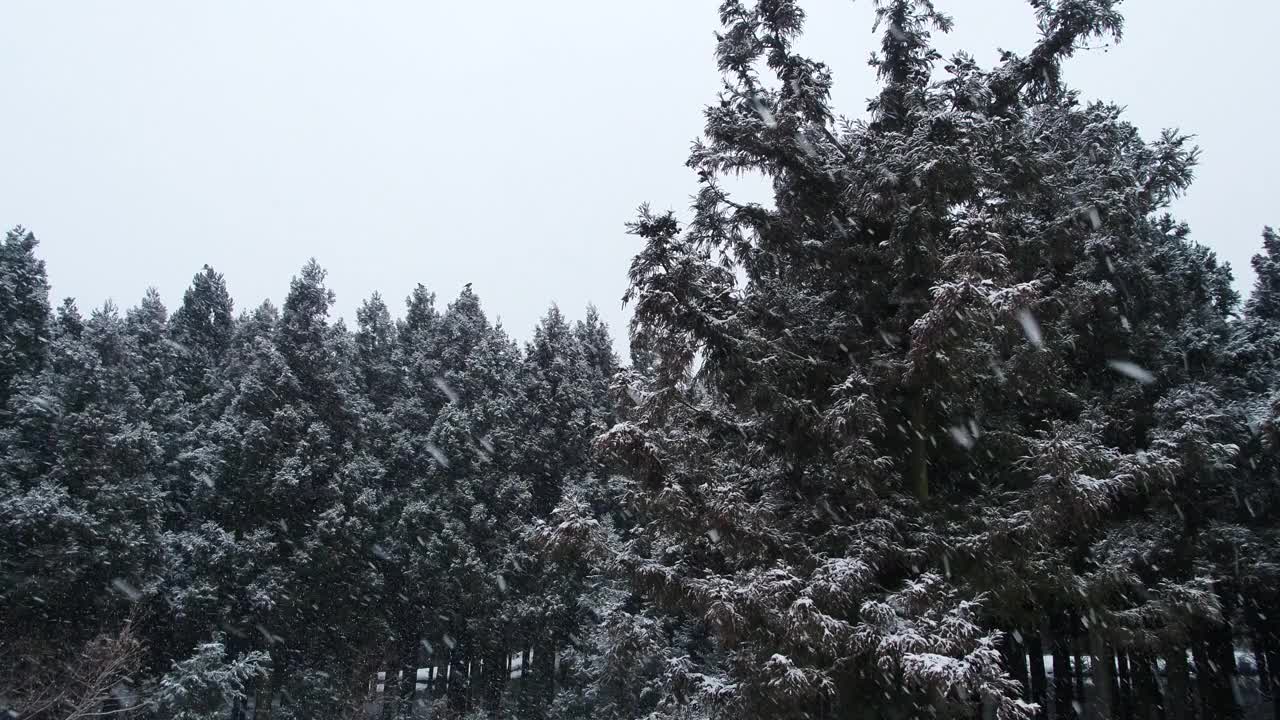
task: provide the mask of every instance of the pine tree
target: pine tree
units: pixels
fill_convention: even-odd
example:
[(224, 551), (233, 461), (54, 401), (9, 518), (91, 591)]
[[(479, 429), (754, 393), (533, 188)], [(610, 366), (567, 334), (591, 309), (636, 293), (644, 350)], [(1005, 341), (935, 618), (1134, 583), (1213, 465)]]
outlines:
[(382, 598), (378, 606), (384, 613), (387, 635), (382, 716), (384, 720), (409, 714), (415, 705), (416, 674), (423, 639), (441, 654), (447, 652), (432, 620), (439, 616), (440, 576), (433, 557), (423, 555), (429, 539), (435, 537), (440, 520), (437, 509), (426, 502), (438, 450), (427, 440), (443, 402), (443, 381), (440, 376), (439, 314), (434, 307), (434, 295), (419, 284), (406, 300), (406, 317), (397, 325), (393, 362), (399, 370), (400, 389), (388, 410), (388, 441), (376, 450), (385, 470), (376, 500), (382, 524), (376, 558), (382, 577)]
[(526, 353), (524, 387), (529, 423), (523, 443), (528, 462), (527, 473), (533, 485), (535, 514), (546, 517), (559, 501), (565, 479), (582, 472), (588, 459), (591, 397), (589, 384), (594, 367), (588, 365), (578, 338), (557, 307), (553, 306), (538, 325)]
[[(1251, 258), (1256, 280), (1253, 290), (1244, 307), (1243, 316), (1236, 325), (1231, 350), (1234, 374), (1242, 377), (1245, 386), (1242, 390), (1255, 393), (1262, 400), (1275, 386), (1275, 374), (1280, 366), (1280, 359), (1277, 355), (1277, 330), (1280, 326), (1280, 236), (1268, 226), (1263, 233), (1263, 252)], [(1254, 408), (1255, 415), (1265, 412), (1265, 405), (1270, 402), (1264, 402), (1264, 407)]]
[[(357, 495), (346, 485), (359, 429), (353, 410), (354, 381), (344, 329), (326, 322), (334, 295), (324, 284), (325, 272), (312, 260), (295, 279), (279, 315), (267, 304), (242, 320), (230, 348), (222, 388), (212, 402), (220, 414), (201, 430), (201, 450), (193, 475), (197, 507), (217, 524), (176, 545), (202, 552), (230, 539), (241, 562), (221, 569), (229, 574), (219, 577), (232, 601), (220, 604), (225, 620), (272, 654), (272, 687), (296, 694), (294, 713), (318, 712), (316, 704), (342, 697), (349, 688), (336, 671), (334, 646), (342, 644), (357, 627), (348, 617), (353, 605), (359, 602), (365, 577), (350, 572), (360, 533), (347, 533), (348, 523), (359, 522), (350, 504)], [(331, 680), (322, 683), (316, 673), (327, 673)]]
[(358, 327), (355, 337), (359, 390), (362, 396), (370, 401), (375, 411), (386, 412), (394, 401), (401, 388), (401, 371), (396, 365), (395, 353), (397, 346), (396, 327), (391, 319), (389, 310), (380, 295), (376, 293), (357, 310)]
[(162, 457), (157, 435), (148, 423), (145, 400), (131, 377), (140, 360), (122, 319), (109, 303), (83, 322), (70, 301), (61, 310), (47, 368), (16, 408), (22, 421), (5, 439), (6, 448), (19, 457), (11, 459), (10, 491), (4, 498), (4, 574), (18, 580), (4, 592), (12, 621), (24, 624), (30, 636), (40, 637), (56, 628), (65, 646), (76, 646), (119, 620), (133, 602), (146, 601), (152, 594), (163, 492), (158, 479)]
[(589, 381), (593, 410), (597, 417), (605, 422), (607, 427), (612, 425), (614, 419), (611, 412), (611, 401), (609, 397), (609, 388), (613, 377), (621, 368), (613, 346), (613, 341), (607, 325), (601, 319), (595, 305), (589, 305), (586, 311), (584, 319), (577, 322), (574, 327), (575, 339), (581, 354), (591, 376)]
[(0, 334), (0, 413), (2, 413), (21, 377), (36, 375), (43, 369), (49, 334), (48, 324), (50, 320), (49, 289), (44, 263), (35, 256), (37, 242), (33, 234), (20, 227), (9, 231), (0, 243), (0, 327), (5, 328)]
[(182, 386), (189, 402), (197, 402), (213, 391), (212, 376), (221, 365), (230, 346), (234, 329), (233, 304), (222, 275), (206, 264), (200, 273), (196, 274), (184, 295), (181, 307), (174, 313), (170, 323), (170, 336), (179, 349), (178, 381)]
[(1220, 511), (1223, 522), (1216, 535), (1219, 557), (1223, 559), (1240, 597), (1240, 619), (1249, 637), (1264, 692), (1269, 690), (1278, 711), (1280, 704), (1280, 621), (1271, 610), (1280, 600), (1275, 588), (1280, 587), (1280, 557), (1277, 553), (1276, 517), (1280, 514), (1280, 483), (1280, 394), (1276, 390), (1280, 372), (1280, 356), (1275, 352), (1280, 335), (1280, 238), (1270, 227), (1264, 229), (1262, 252), (1251, 258), (1256, 280), (1241, 317), (1234, 325), (1229, 351), (1230, 375), (1229, 392), (1250, 430), (1241, 440), (1242, 450), (1239, 461), (1240, 476), (1230, 491), (1234, 503)]
[[(1136, 609), (1105, 591), (1092, 546), (1112, 536), (1111, 513), (1197, 471), (1159, 433), (1186, 429), (1191, 446), (1225, 452), (1230, 423), (1205, 428), (1140, 410), (1165, 397), (1175, 401), (1218, 362), (1198, 349), (1219, 340), (1233, 300), (1207, 257), (1205, 291), (1159, 315), (1156, 289), (1138, 285), (1141, 274), (1198, 251), (1177, 248), (1178, 232), (1155, 217), (1190, 181), (1196, 150), (1174, 131), (1146, 144), (1114, 105), (1084, 104), (1061, 81), (1058, 65), (1087, 37), (1118, 36), (1122, 23), (1112, 3), (1036, 3), (1043, 37), (1026, 57), (1008, 53), (989, 71), (963, 53), (950, 58), (936, 83), (930, 33), (952, 24), (927, 1), (889, 0), (876, 5), (884, 39), (875, 63), (882, 85), (867, 122), (832, 121), (827, 69), (793, 51), (804, 15), (794, 2), (722, 3), (718, 55), (727, 86), (690, 158), (702, 184), (689, 225), (644, 209), (631, 230), (647, 243), (631, 266), (632, 346), (653, 349), (653, 379), (625, 388), (636, 407), (599, 444), (631, 466), (640, 534), (622, 561), (636, 588), (668, 613), (699, 619), (728, 651), (722, 663), (695, 664), (673, 682), (699, 686), (728, 713), (796, 718), (883, 697), (867, 714), (927, 708), (945, 714), (968, 714), (979, 700), (1003, 718), (1029, 714), (1008, 639), (1064, 596), (1072, 608), (1145, 614), (1155, 626), (1174, 627), (1178, 618), (1154, 599)], [(773, 207), (736, 203), (719, 185), (720, 176), (757, 171), (773, 181)], [(1216, 602), (1200, 591), (1200, 616), (1211, 620)], [(1192, 592), (1205, 578), (1195, 572), (1176, 591)], [(1118, 636), (1094, 632), (1105, 655)], [(1128, 322), (1151, 324), (1126, 335)]]

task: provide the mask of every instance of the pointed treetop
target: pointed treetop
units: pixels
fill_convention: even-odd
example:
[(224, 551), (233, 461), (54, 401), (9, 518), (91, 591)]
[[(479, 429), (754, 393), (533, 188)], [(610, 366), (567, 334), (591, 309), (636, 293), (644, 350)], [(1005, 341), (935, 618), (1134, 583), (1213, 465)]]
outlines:
[(310, 363), (314, 353), (320, 352), (329, 334), (327, 319), (335, 298), (334, 292), (325, 286), (326, 272), (313, 257), (293, 279), (281, 313), (280, 327), (283, 343), (282, 348), (287, 348), (295, 360)]
[(64, 299), (57, 310), (56, 325), (59, 334), (75, 337), (79, 337), (84, 327), (83, 317), (79, 311), (74, 298), (69, 297)]
[(44, 262), (35, 255), (36, 242), (35, 235), (18, 226), (0, 240), (0, 410), (6, 402), (13, 382), (20, 375), (37, 373), (43, 366), (46, 355), (51, 311), (49, 304), (49, 288)]
[(1253, 290), (1245, 308), (1246, 317), (1273, 322), (1280, 322), (1280, 236), (1269, 226), (1263, 230), (1263, 252), (1253, 256), (1251, 263), (1256, 276)]
[(422, 284), (418, 284), (406, 299), (406, 314), (403, 320), (403, 327), (402, 332), (409, 336), (415, 337), (433, 327), (439, 318), (439, 313), (435, 307), (435, 294), (431, 292)]
[(190, 286), (184, 293), (181, 306), (174, 312), (170, 325), (174, 340), (187, 348), (209, 353), (211, 357), (218, 358), (229, 347), (234, 325), (234, 305), (222, 275), (206, 264), (192, 279)]
[(272, 332), (280, 319), (280, 313), (276, 306), (268, 299), (261, 303), (252, 310), (242, 314), (236, 324), (235, 337), (238, 343), (252, 342), (255, 338), (267, 336)]
[(905, 123), (909, 107), (907, 98), (910, 93), (928, 84), (933, 64), (940, 57), (931, 44), (930, 28), (946, 33), (952, 29), (952, 21), (950, 17), (937, 11), (932, 0), (877, 0), (875, 4), (875, 29), (882, 30), (881, 55), (873, 55), (871, 62), (884, 86), (879, 97), (870, 103), (870, 109), (882, 125), (896, 127)]
[(390, 315), (388, 307), (379, 293), (375, 291), (368, 299), (364, 300), (357, 310), (357, 321), (360, 328), (379, 326), (390, 323)]
[(167, 310), (156, 288), (149, 287), (138, 305), (126, 312), (126, 318), (132, 332), (149, 341), (158, 341), (167, 323)]
[(593, 304), (588, 304), (583, 320), (575, 324), (574, 333), (588, 364), (594, 368), (605, 378), (610, 378), (618, 368), (618, 359), (614, 351), (613, 342), (608, 326), (601, 318), (597, 309)]
[(479, 298), (470, 287), (465, 287), (454, 301), (449, 304), (439, 323), (439, 336), (441, 352), (441, 372), (460, 371), (466, 367), (466, 359), (470, 352), (490, 331), (491, 327), (481, 305)]

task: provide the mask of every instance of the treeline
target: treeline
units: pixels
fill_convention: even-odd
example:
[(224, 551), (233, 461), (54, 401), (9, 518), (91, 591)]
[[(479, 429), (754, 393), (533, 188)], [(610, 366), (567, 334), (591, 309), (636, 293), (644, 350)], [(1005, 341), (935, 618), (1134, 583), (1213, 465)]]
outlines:
[[(372, 700), (383, 718), (423, 715), (432, 700), (454, 715), (480, 705), (495, 716), (506, 699), (526, 717), (544, 715), (577, 675), (566, 650), (587, 619), (585, 566), (544, 552), (536, 539), (561, 501), (586, 503), (602, 514), (613, 504), (588, 443), (613, 421), (606, 385), (617, 364), (608, 331), (593, 309), (573, 324), (551, 307), (523, 351), (487, 317), (469, 286), (442, 311), (422, 285), (411, 292), (399, 322), (377, 294), (360, 305), (354, 331), (328, 319), (334, 296), (314, 261), (294, 278), (282, 308), (266, 303), (237, 316), (222, 276), (206, 266), (170, 316), (154, 290), (123, 314), (109, 303), (83, 316), (70, 299), (51, 311), (45, 274), (32, 234), (17, 228), (0, 245), (0, 306), (4, 331), (0, 360), (0, 556), (4, 697), (22, 717), (69, 717), (83, 704), (85, 712), (149, 712), (166, 717), (307, 718), (355, 716)], [(513, 654), (521, 681), (506, 698)]]

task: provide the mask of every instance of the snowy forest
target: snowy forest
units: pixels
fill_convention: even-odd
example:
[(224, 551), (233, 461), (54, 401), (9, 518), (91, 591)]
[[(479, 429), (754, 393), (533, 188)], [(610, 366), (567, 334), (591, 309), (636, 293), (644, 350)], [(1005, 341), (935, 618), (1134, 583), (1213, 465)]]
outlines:
[[(131, 309), (54, 301), (34, 233), (17, 227), (0, 244), (0, 708), (14, 718), (199, 720), (408, 719), (797, 720), (911, 718), (1186, 720), (1280, 718), (1280, 235), (1262, 226), (1253, 287), (1239, 293), (1232, 272), (1170, 209), (1191, 184), (1200, 150), (1177, 129), (1143, 138), (1120, 106), (1068, 85), (1064, 61), (1123, 34), (1120, 0), (1033, 0), (1040, 40), (986, 68), (965, 52), (944, 58), (931, 44), (953, 21), (931, 0), (875, 0), (877, 94), (851, 119), (831, 108), (829, 68), (795, 50), (805, 18), (798, 0), (723, 0), (713, 49), (724, 84), (688, 157), (699, 188), (686, 212), (640, 211), (626, 229), (643, 243), (628, 272), (629, 358), (616, 356), (610, 331), (592, 307), (568, 317), (552, 305), (523, 347), (487, 315), (470, 284), (450, 301), (421, 285), (367, 298), (351, 326), (330, 315), (336, 296), (315, 259), (294, 275), (282, 304), (236, 305), (215, 268), (200, 269), (175, 308), (149, 289)], [(746, 202), (727, 189), (739, 175), (767, 179), (770, 201)]]

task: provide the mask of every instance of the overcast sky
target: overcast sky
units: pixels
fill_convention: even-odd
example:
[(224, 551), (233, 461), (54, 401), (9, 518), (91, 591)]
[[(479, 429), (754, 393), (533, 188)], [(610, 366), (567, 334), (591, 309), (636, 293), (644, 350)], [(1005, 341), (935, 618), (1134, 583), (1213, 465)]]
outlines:
[[(628, 315), (620, 305), (627, 265), (638, 243), (622, 232), (640, 202), (684, 211), (696, 180), (682, 163), (720, 84), (712, 55), (717, 2), (710, 0), (397, 1), (223, 0), (216, 2), (3, 0), (0, 4), (0, 99), (0, 225), (25, 225), (40, 238), (56, 297), (74, 295), (85, 310), (110, 298), (127, 308), (153, 285), (173, 308), (193, 274), (206, 262), (223, 272), (240, 309), (284, 296), (290, 278), (311, 255), (329, 269), (339, 314), (352, 322), (358, 302), (378, 289), (396, 310), (416, 282), (432, 288), (442, 306), (471, 281), (489, 311), (522, 341), (553, 300), (573, 318), (595, 301), (621, 341)], [(1280, 224), (1279, 66), (1271, 33), (1280, 25), (1280, 1), (1237, 0), (1227, 9), (1207, 0), (1128, 0), (1126, 37), (1119, 46), (1082, 55), (1069, 64), (1066, 78), (1089, 96), (1122, 102), (1148, 139), (1168, 125), (1196, 133), (1204, 152), (1197, 183), (1176, 208), (1197, 237), (1231, 262), (1244, 289), (1263, 224)], [(866, 59), (873, 46), (870, 0), (810, 0), (808, 31), (799, 48), (834, 67), (838, 111), (859, 116), (873, 87)], [(957, 21), (956, 32), (938, 43), (944, 54), (964, 47), (989, 64), (1000, 46), (1023, 51), (1035, 40), (1030, 12), (1022, 0), (937, 0)]]

